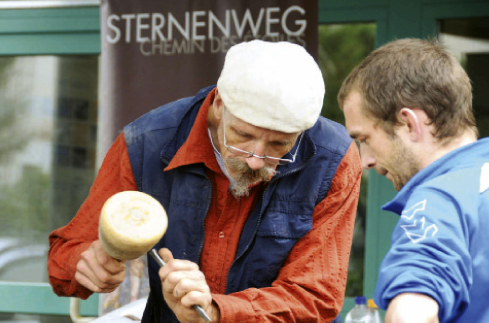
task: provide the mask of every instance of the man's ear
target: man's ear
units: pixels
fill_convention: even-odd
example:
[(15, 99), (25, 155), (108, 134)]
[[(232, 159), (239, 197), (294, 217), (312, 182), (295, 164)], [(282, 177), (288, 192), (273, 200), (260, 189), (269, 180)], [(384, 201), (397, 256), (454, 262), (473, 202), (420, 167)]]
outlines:
[(418, 142), (422, 139), (422, 135), (421, 126), (420, 120), (415, 112), (411, 108), (403, 107), (399, 112), (399, 119), (406, 127), (408, 134), (409, 138), (414, 142)]
[(212, 106), (213, 112), (215, 117), (217, 121), (220, 121), (222, 117), (224, 108), (224, 105), (222, 100), (218, 92), (217, 87), (216, 89), (216, 93)]

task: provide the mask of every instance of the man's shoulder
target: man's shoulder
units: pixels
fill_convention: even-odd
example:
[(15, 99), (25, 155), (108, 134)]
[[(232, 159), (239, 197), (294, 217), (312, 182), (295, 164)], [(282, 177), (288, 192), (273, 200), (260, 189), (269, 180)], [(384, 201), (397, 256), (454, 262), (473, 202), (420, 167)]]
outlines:
[(432, 189), (439, 191), (459, 191), (466, 192), (471, 188), (478, 190), (484, 163), (481, 162), (475, 163), (461, 164), (458, 167), (452, 168), (441, 174), (425, 181), (420, 187)]
[[(448, 203), (456, 205), (456, 208), (467, 214), (472, 213), (476, 213), (479, 198), (481, 198), (480, 189), (481, 168), (482, 164), (478, 165), (471, 164), (470, 166), (452, 169), (433, 178), (427, 180), (422, 183), (412, 192), (410, 202), (417, 198), (438, 201), (437, 203)], [(469, 212), (468, 209), (475, 209)]]
[(198, 103), (204, 100), (209, 92), (215, 87), (213, 86), (200, 90), (196, 95), (179, 99), (161, 106), (146, 113), (145, 114), (129, 124), (124, 128), (124, 132), (129, 131), (139, 135), (143, 133), (171, 129), (178, 127), (185, 116), (192, 108), (201, 106)]
[(320, 116), (314, 127), (309, 130), (309, 134), (314, 142), (316, 146), (327, 150), (331, 152), (331, 153), (343, 155), (345, 154), (351, 144), (352, 140), (344, 126), (336, 122), (326, 118)]

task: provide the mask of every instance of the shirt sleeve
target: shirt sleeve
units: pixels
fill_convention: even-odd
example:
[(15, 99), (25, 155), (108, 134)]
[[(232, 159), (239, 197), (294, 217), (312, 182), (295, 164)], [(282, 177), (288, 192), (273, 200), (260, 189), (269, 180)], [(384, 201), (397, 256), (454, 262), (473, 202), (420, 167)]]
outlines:
[(47, 260), (49, 279), (50, 283), (55, 293), (60, 296), (74, 296), (85, 299), (93, 293), (81, 285), (75, 280), (76, 266), (81, 257), (81, 253), (87, 249), (93, 241), (98, 240), (98, 231), (99, 215), (105, 201), (115, 193), (128, 190), (137, 190), (129, 159), (126, 145), (123, 134), (120, 134), (106, 155), (98, 174), (90, 190), (89, 195), (78, 211), (76, 215), (69, 224), (52, 232), (49, 237), (49, 243), (50, 247)]
[(213, 298), (219, 307), (221, 316), (220, 323), (235, 322), (331, 322), (338, 314), (342, 307), (344, 298), (348, 265), (362, 172), (358, 149), (353, 142), (339, 165), (327, 195), (316, 207), (313, 214), (313, 228), (309, 233), (298, 241), (291, 251), (278, 276), (271, 287), (258, 289), (252, 288), (229, 295), (223, 295), (213, 294)]
[[(439, 316), (440, 322), (451, 322), (464, 312), (470, 302), (469, 293), (472, 282), (472, 260), (470, 254), (470, 232), (472, 225), (468, 223), (470, 211), (461, 204), (456, 198), (441, 187), (423, 187), (412, 194), (405, 206), (392, 236), (391, 247), (382, 263), (375, 293), (375, 300), (379, 307), (386, 309), (393, 298), (402, 293), (418, 293), (430, 296), (439, 303)], [(466, 204), (470, 197), (468, 196), (464, 199)]]

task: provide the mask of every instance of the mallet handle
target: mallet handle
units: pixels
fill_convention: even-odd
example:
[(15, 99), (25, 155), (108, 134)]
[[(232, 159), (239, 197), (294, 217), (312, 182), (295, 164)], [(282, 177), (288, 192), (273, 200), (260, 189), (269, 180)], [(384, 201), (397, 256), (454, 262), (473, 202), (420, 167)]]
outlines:
[[(207, 314), (202, 308), (200, 305), (193, 305), (192, 307), (196, 310), (200, 317), (206, 322), (210, 322), (212, 323), (212, 321)], [(161, 258), (155, 249), (151, 249), (149, 252), (150, 256), (162, 267), (166, 265), (165, 261)]]

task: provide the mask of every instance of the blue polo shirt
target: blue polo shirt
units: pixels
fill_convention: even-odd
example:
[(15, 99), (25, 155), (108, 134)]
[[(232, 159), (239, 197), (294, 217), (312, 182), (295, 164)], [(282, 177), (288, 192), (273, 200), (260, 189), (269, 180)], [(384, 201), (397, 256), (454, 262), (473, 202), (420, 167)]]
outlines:
[(402, 293), (419, 293), (428, 295), (439, 303), (439, 322), (489, 322), (489, 139), (483, 139), (455, 150), (437, 160), (411, 178), (407, 184), (400, 190), (393, 200), (383, 206), (383, 210), (393, 211), (401, 217), (392, 235), (391, 248), (382, 263), (375, 293), (375, 301), (381, 308), (386, 309), (393, 298)]

